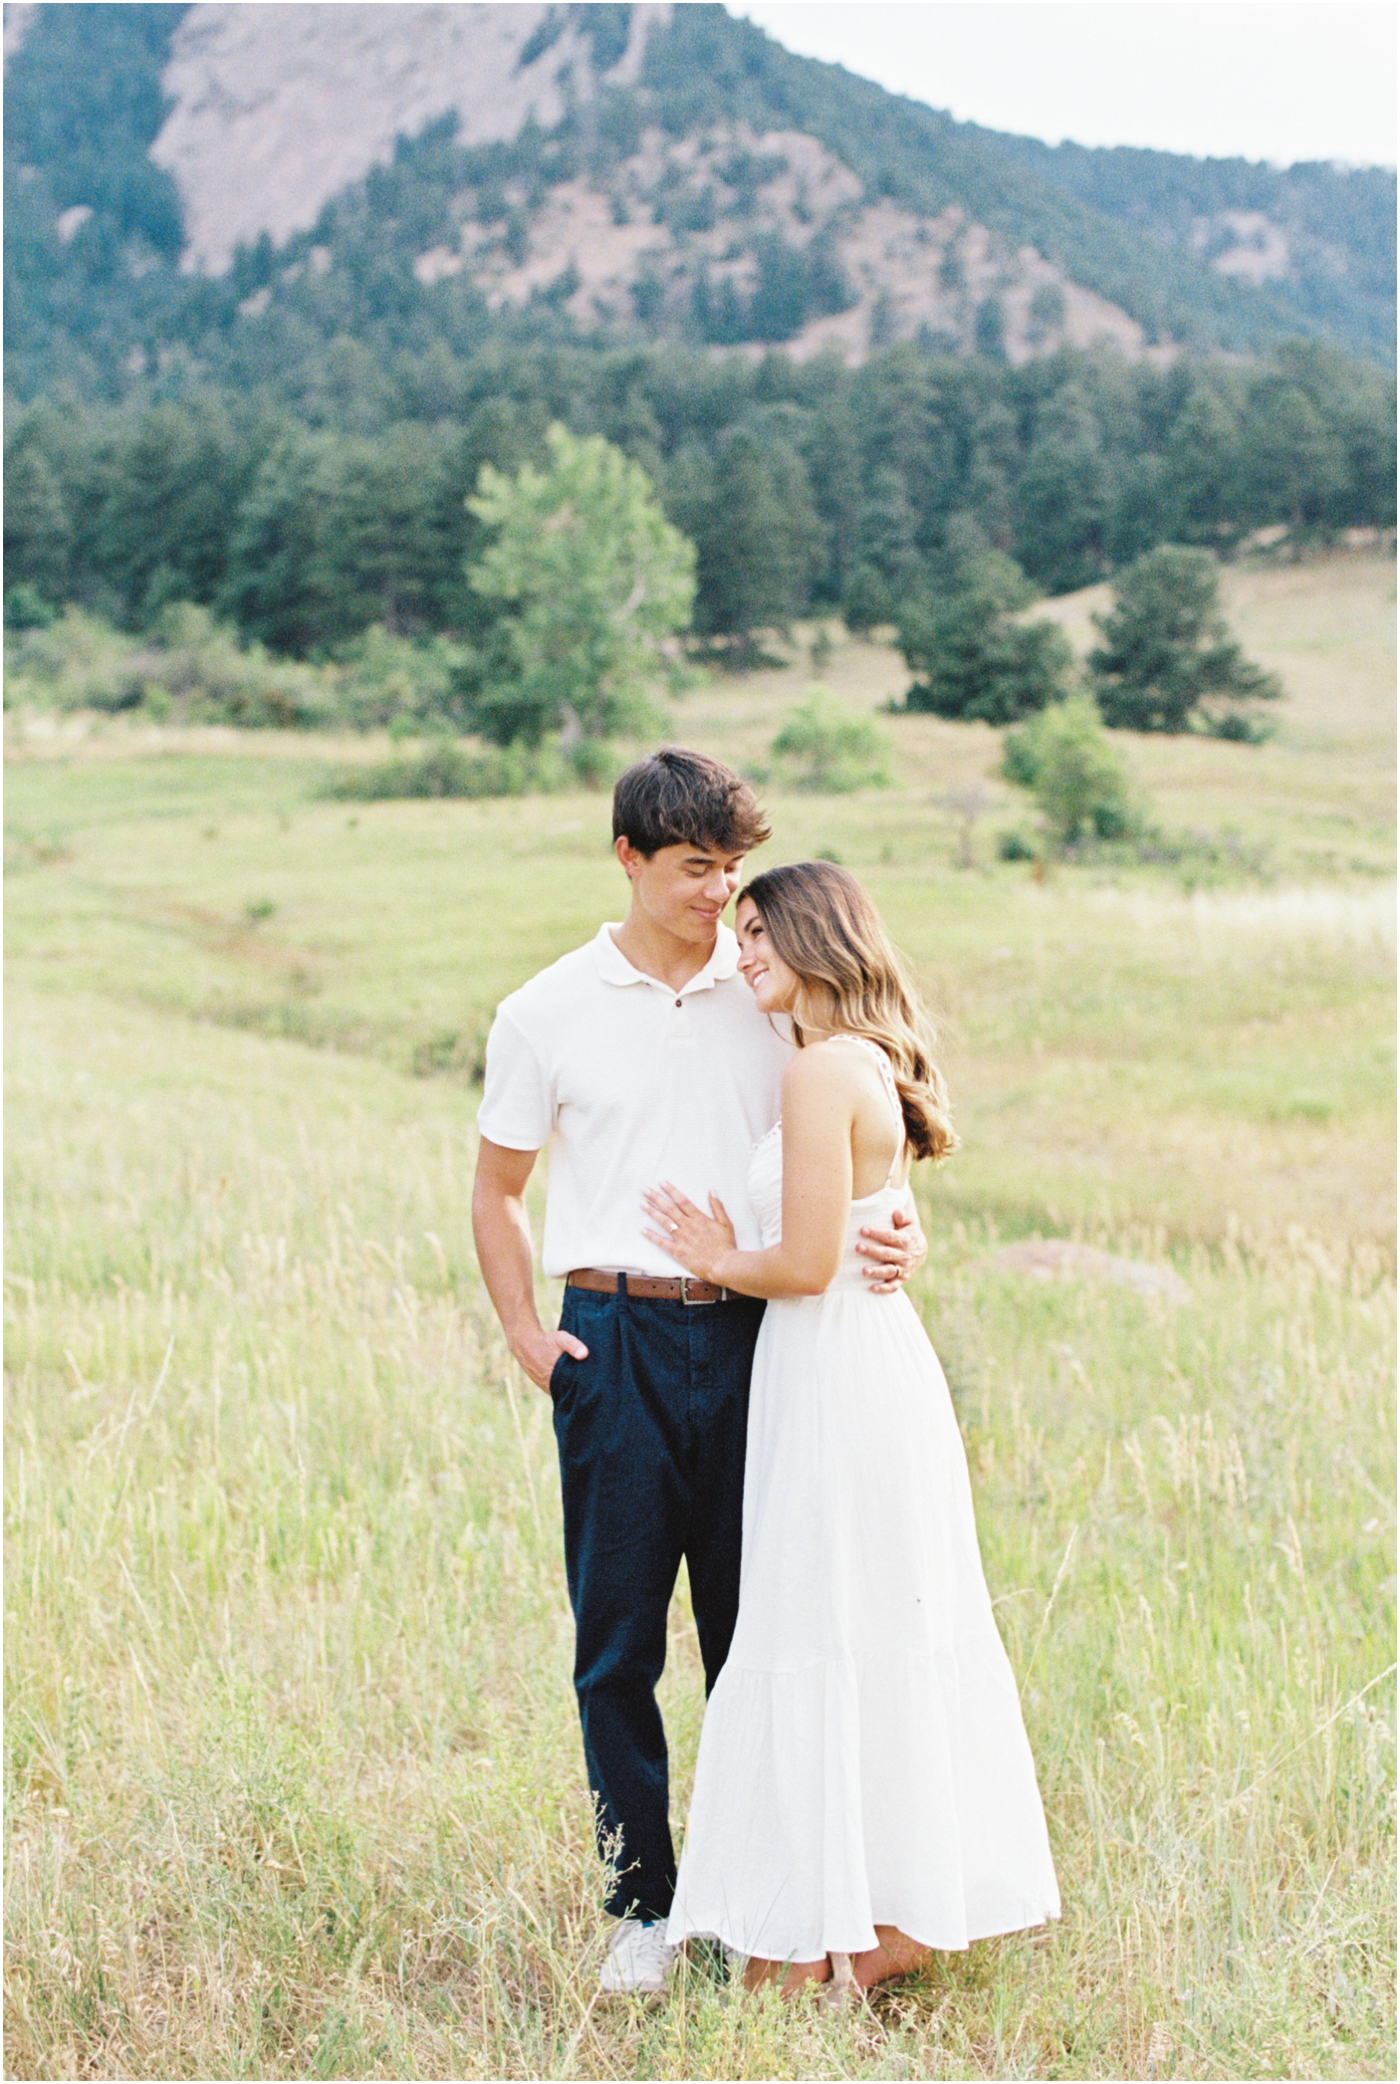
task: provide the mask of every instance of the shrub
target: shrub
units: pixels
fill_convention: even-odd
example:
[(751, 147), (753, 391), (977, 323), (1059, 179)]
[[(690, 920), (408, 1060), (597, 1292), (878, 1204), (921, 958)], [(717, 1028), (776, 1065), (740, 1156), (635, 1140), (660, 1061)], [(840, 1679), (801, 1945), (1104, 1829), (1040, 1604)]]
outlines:
[(1113, 839), (1129, 837), (1141, 824), (1122, 758), (1108, 740), (1093, 699), (1081, 693), (1047, 709), (1021, 731), (1009, 734), (1002, 765), (1005, 777), (1031, 789), (1052, 839), (1062, 847), (1086, 837)]
[(344, 770), (327, 784), (324, 794), (338, 800), (379, 800), (444, 798), (475, 799), (520, 795), (529, 791), (558, 785), (563, 776), (557, 761), (518, 745), (472, 754), (455, 740), (441, 739), (415, 755), (406, 755), (361, 768)]
[(1215, 701), (1239, 702), (1278, 698), (1282, 691), (1279, 680), (1247, 661), (1220, 613), (1218, 566), (1209, 551), (1164, 544), (1135, 560), (1114, 582), (1114, 605), (1108, 614), (1094, 618), (1103, 640), (1087, 661), (1104, 721), (1114, 728), (1180, 733), (1194, 727), (1254, 743), (1253, 732), (1240, 728), (1250, 720), (1236, 709), (1214, 718), (1202, 705)]
[[(556, 749), (561, 765), (561, 780), (566, 772), (586, 788), (596, 790), (611, 789), (630, 759), (609, 740), (581, 737), (571, 743), (556, 741)], [(536, 760), (536, 767), (542, 771), (547, 763), (544, 755)], [(548, 782), (536, 786), (550, 786)]]
[(254, 728), (303, 728), (332, 722), (335, 708), (334, 689), (324, 673), (308, 665), (271, 658), (259, 643), (243, 649), (232, 626), (218, 624), (206, 608), (178, 601), (161, 612), (150, 648), (135, 655), (128, 670), (143, 700), (150, 688), (165, 690), (183, 721), (222, 722)]
[(1039, 762), (1035, 732), (1029, 726), (1008, 731), (1003, 739), (1002, 777), (1017, 786), (1029, 789), (1034, 787), (1039, 771)]
[(393, 733), (461, 729), (462, 707), (454, 683), (467, 647), (441, 638), (418, 644), (373, 624), (340, 650), (332, 662), (315, 665), (271, 657), (260, 644), (243, 645), (230, 625), (218, 623), (206, 608), (183, 602), (167, 606), (149, 635), (134, 638), (77, 609), (7, 631), (6, 662), (10, 701), (67, 709), (92, 708), (111, 713), (136, 709), (156, 721), (233, 723), (245, 727), (346, 725), (357, 730), (386, 727)]
[(32, 585), (22, 582), (6, 590), (4, 597), (4, 625), (7, 630), (21, 631), (50, 627), (58, 613)]
[(328, 724), (335, 719), (335, 676), (313, 666), (270, 658), (259, 644), (243, 649), (232, 627), (217, 623), (207, 609), (182, 601), (166, 607), (149, 637), (138, 640), (117, 632), (99, 618), (70, 607), (47, 627), (30, 626), (6, 643), (11, 699), (67, 709), (90, 708), (113, 714), (141, 708), (154, 718), (260, 727), (305, 727)]
[(791, 713), (770, 746), (774, 755), (789, 764), (789, 778), (796, 787), (816, 793), (848, 793), (862, 788), (887, 785), (889, 777), (883, 765), (884, 740), (871, 718), (847, 711), (824, 688), (813, 688), (806, 704)]
[(1176, 872), (1185, 888), (1221, 886), (1248, 879), (1271, 883), (1276, 873), (1272, 848), (1268, 842), (1249, 842), (1229, 827), (1213, 832), (1201, 829), (1172, 832), (1148, 825), (1136, 838), (1134, 851), (1139, 862), (1167, 867)]
[(336, 701), (337, 716), (356, 729), (412, 730), (435, 721), (460, 727), (465, 717), (453, 683), (466, 649), (441, 638), (416, 644), (374, 623), (337, 652)]
[(32, 623), (20, 630), (8, 626), (5, 644), (6, 706), (113, 709), (140, 701), (141, 687), (125, 669), (136, 648), (132, 639), (120, 635), (101, 619), (71, 606), (49, 624)]
[(1205, 718), (1205, 731), (1207, 735), (1223, 740), (1251, 744), (1264, 743), (1276, 736), (1278, 727), (1275, 719), (1253, 716), (1238, 710), (1227, 710)]

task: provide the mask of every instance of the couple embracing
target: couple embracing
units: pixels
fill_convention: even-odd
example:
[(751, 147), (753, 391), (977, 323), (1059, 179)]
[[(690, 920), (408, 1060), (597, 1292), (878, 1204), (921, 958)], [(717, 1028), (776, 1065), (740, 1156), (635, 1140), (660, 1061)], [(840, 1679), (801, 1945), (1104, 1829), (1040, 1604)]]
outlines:
[[(1060, 1908), (1044, 1820), (1015, 1686), (982, 1575), (964, 1452), (943, 1374), (901, 1284), (925, 1254), (907, 1181), (910, 1163), (953, 1148), (946, 1098), (917, 997), (871, 903), (849, 872), (823, 861), (774, 868), (748, 883), (726, 928), (746, 854), (770, 835), (750, 788), (713, 759), (665, 749), (628, 770), (614, 792), (615, 853), (632, 887), (628, 914), (503, 1001), (489, 1037), (473, 1220), (481, 1270), (517, 1361), (553, 1402), (584, 1751), (616, 1922), (601, 1977), (604, 1992), (659, 1992), (681, 1942), (705, 1934), (748, 1958), (745, 1981), (868, 1987), (978, 1938), (1041, 1924)], [(667, 1747), (654, 1692), (665, 1662), (667, 1610), (684, 1556), (709, 1697), (680, 1872), (669, 1829)], [(550, 1151), (542, 1261), (567, 1283), (559, 1330), (545, 1331), (537, 1314), (525, 1189), (538, 1151)]]

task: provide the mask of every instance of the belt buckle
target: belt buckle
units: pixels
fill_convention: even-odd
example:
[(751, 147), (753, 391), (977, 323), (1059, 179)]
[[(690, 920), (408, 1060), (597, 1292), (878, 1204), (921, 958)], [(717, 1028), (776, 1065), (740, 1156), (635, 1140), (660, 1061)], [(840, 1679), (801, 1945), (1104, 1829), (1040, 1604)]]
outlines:
[(692, 1297), (689, 1292), (691, 1277), (683, 1274), (680, 1278), (680, 1297), (682, 1304), (689, 1307), (710, 1306), (723, 1297), (723, 1290), (720, 1297)]

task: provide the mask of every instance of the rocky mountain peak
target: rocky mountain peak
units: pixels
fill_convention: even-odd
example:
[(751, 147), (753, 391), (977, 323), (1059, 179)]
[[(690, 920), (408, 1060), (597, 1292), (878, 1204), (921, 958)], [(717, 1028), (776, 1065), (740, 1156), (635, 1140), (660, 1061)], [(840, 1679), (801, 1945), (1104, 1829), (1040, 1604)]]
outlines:
[(181, 358), (279, 360), (279, 329), (294, 310), (296, 338), (366, 339), (413, 309), (415, 335), (466, 343), (496, 321), (513, 337), (685, 345), (758, 356), (780, 347), (798, 362), (828, 350), (851, 364), (902, 342), (1013, 363), (1106, 342), (1130, 361), (1167, 362), (1184, 349), (1250, 353), (1302, 332), (1390, 362), (1394, 349), (1394, 177), (1379, 169), (1271, 168), (1134, 150), (1055, 146), (985, 130), (785, 48), (715, 4), (136, 4), (6, 7), (9, 379), (27, 390), (63, 361), (83, 385), (143, 378)]
[(670, 5), (615, 7), (520, 5), (287, 5), (205, 4), (190, 7), (176, 32), (161, 86), (174, 104), (150, 156), (175, 177), (185, 208), (184, 270), (224, 274), (239, 243), (251, 244), (265, 231), (276, 245), (314, 224), (324, 202), (392, 158), (397, 137), (413, 137), (451, 110), (457, 114), (459, 141), (471, 145), (515, 138), (530, 119), (547, 129), (561, 121), (570, 102), (590, 99), (600, 79), (622, 85), (637, 77), (651, 26), (671, 15)]

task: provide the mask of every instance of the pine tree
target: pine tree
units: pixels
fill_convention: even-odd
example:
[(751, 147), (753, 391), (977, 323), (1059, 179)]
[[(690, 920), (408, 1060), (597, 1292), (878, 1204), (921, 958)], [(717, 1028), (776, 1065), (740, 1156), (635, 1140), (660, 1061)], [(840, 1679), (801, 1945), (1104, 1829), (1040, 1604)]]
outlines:
[(6, 589), (25, 586), (52, 605), (66, 599), (72, 526), (60, 482), (38, 442), (18, 440), (11, 445), (5, 459), (4, 552)]
[(1207, 550), (1164, 544), (1140, 557), (1116, 578), (1112, 611), (1094, 619), (1103, 641), (1087, 660), (1104, 722), (1119, 728), (1180, 734), (1196, 723), (1220, 724), (1201, 706), (1216, 698), (1234, 702), (1277, 698), (1282, 691), (1278, 680), (1247, 661), (1220, 613), (1218, 567)]
[(900, 623), (899, 646), (910, 669), (919, 677), (906, 693), (905, 709), (1001, 725), (1018, 722), (1062, 698), (1073, 653), (1062, 631), (1046, 621), (1024, 624), (1013, 618), (1034, 596), (1034, 590), (1013, 562), (993, 552), (966, 565), (956, 589), (931, 605), (908, 607)]
[(697, 547), (697, 627), (702, 634), (735, 638), (741, 660), (751, 654), (756, 631), (784, 626), (808, 605), (812, 568), (821, 534), (802, 460), (784, 440), (741, 427), (728, 439), (715, 463), (693, 448), (678, 460), (670, 481), (669, 510)]

